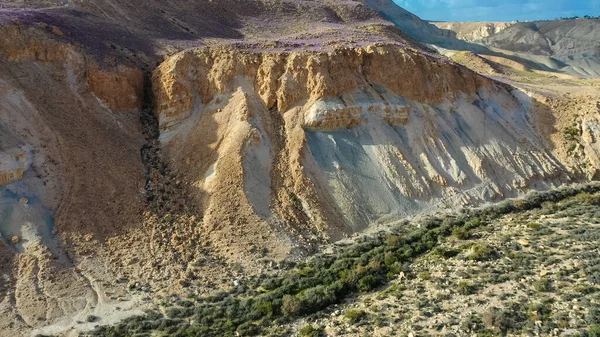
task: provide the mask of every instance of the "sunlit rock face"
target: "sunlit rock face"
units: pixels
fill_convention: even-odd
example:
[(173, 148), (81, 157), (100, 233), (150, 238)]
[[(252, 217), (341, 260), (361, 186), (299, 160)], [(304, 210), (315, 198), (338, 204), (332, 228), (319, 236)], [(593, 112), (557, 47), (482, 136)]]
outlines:
[(0, 185), (6, 185), (14, 181), (22, 179), (24, 172), (27, 170), (31, 163), (31, 154), (30, 149), (23, 145), (19, 146), (0, 150)]
[[(178, 54), (167, 60), (154, 72), (153, 81), (164, 149), (173, 166), (198, 188), (198, 202), (204, 210), (208, 227), (223, 229), (230, 213), (242, 215), (236, 226), (255, 228), (280, 220), (335, 238), (348, 233), (363, 230), (373, 223), (396, 220), (429, 207), (451, 207), (515, 196), (528, 190), (547, 188), (570, 179), (567, 171), (548, 149), (530, 120), (533, 99), (521, 91), (504, 86), (443, 60), (396, 45), (389, 44), (316, 52), (260, 52), (205, 48)], [(236, 200), (235, 206), (224, 210), (221, 206), (227, 200)]]

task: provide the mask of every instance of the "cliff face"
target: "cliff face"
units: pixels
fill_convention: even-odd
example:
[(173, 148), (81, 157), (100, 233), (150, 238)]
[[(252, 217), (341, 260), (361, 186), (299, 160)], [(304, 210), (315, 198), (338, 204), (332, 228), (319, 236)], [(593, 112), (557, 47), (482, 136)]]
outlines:
[(119, 66), (108, 71), (96, 68), (92, 68), (88, 70), (88, 83), (90, 91), (113, 112), (123, 112), (141, 109), (143, 90), (143, 81), (144, 83), (143, 73), (138, 69), (130, 68), (123, 66)]
[[(374, 103), (381, 97), (383, 106), (388, 104), (372, 85), (382, 86), (393, 93), (409, 99), (425, 103), (439, 104), (445, 99), (455, 98), (458, 93), (473, 93), (480, 87), (490, 82), (446, 61), (395, 45), (382, 45), (359, 48), (344, 48), (326, 52), (261, 53), (257, 52), (246, 52), (220, 48), (204, 49), (181, 53), (164, 62), (155, 72), (154, 85), (158, 106), (157, 112), (161, 129), (166, 131), (182, 120), (189, 117), (197, 104), (206, 104), (218, 95), (236, 90), (242, 81), (250, 80), (248, 84), (268, 109), (275, 108), (280, 111), (285, 111), (302, 101), (311, 105), (324, 97), (334, 97), (360, 89), (368, 89), (366, 94), (371, 95)], [(362, 113), (357, 110), (351, 112), (358, 106), (350, 104), (338, 114), (333, 111), (328, 113), (315, 107), (304, 122), (315, 127), (336, 128), (334, 124), (327, 126), (334, 119), (343, 120), (352, 116), (359, 117)], [(407, 74), (401, 80), (397, 79), (398, 74)], [(396, 113), (389, 110), (390, 118)]]
[(531, 189), (544, 188), (570, 179), (567, 171), (547, 147), (531, 120), (533, 100), (524, 93), (496, 83), (447, 61), (393, 44), (385, 44), (318, 52), (237, 51), (219, 48), (206, 48), (180, 53), (167, 60), (154, 72), (153, 81), (163, 145), (172, 167), (196, 189), (196, 201), (204, 211), (204, 225), (213, 243), (227, 237), (226, 255), (242, 254), (259, 242), (276, 242), (276, 236), (296, 232), (307, 238), (337, 238), (363, 229), (375, 222), (391, 221), (432, 206), (450, 207), (513, 196)]

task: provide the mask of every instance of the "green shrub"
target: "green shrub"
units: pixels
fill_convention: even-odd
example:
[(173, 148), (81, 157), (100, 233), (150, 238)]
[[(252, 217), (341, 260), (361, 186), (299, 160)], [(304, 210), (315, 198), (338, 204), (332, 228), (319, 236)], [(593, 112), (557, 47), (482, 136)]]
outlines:
[(299, 336), (302, 337), (319, 337), (323, 336), (323, 330), (320, 326), (316, 328), (311, 325), (307, 325), (299, 330)]
[(303, 292), (300, 297), (301, 303), (301, 309), (303, 313), (308, 314), (313, 313), (322, 309), (335, 302), (337, 298), (333, 289), (322, 286), (316, 286), (308, 289)]
[(542, 278), (542, 279), (535, 281), (533, 284), (534, 289), (539, 292), (550, 292), (551, 290), (551, 281), (547, 278)]
[(457, 290), (459, 294), (464, 295), (470, 295), (474, 293), (475, 289), (476, 288), (472, 285), (462, 281), (457, 284)]
[(506, 311), (496, 308), (492, 307), (484, 312), (482, 319), (483, 322), (486, 327), (491, 330), (498, 330), (502, 332), (505, 332), (512, 328), (514, 324), (510, 316)]
[(379, 283), (376, 277), (372, 275), (368, 275), (363, 277), (359, 280), (357, 287), (360, 292), (366, 292), (370, 290), (375, 288), (378, 284)]
[(285, 316), (289, 316), (291, 317), (295, 316), (300, 312), (301, 308), (301, 303), (299, 299), (292, 295), (284, 295), (282, 299), (282, 306), (281, 308), (282, 312)]
[(596, 324), (600, 324), (600, 307), (595, 306), (591, 308), (590, 308), (586, 317), (586, 322), (591, 325)]
[(574, 125), (573, 126), (569, 126), (564, 128), (563, 133), (566, 141), (577, 141), (579, 138), (580, 134), (580, 130), (578, 126)]
[(268, 302), (261, 303), (257, 308), (257, 309), (261, 314), (264, 317), (271, 317), (273, 314), (273, 306), (271, 302), (267, 301)]
[(591, 326), (588, 331), (588, 337), (600, 337), (600, 324), (596, 324), (596, 325)]
[[(517, 331), (527, 319), (527, 316), (524, 314), (522, 304), (514, 302), (509, 302), (504, 309), (491, 308), (484, 312), (482, 320), (483, 324), (491, 331), (500, 332), (500, 335), (506, 335), (508, 331)], [(492, 335), (498, 335), (496, 332)]]
[(354, 309), (349, 309), (345, 311), (344, 316), (351, 324), (353, 324), (357, 323), (364, 318), (365, 314), (366, 313), (362, 310)]
[(399, 236), (395, 235), (388, 235), (386, 239), (386, 245), (394, 247), (399, 245), (399, 244), (402, 240), (403, 239)]
[[(478, 218), (475, 218), (468, 221), (464, 224), (464, 227), (469, 230), (473, 229), (478, 228), (485, 225), (485, 223), (482, 219)], [(507, 212), (511, 212), (509, 211), (504, 211)], [(512, 206), (511, 209), (512, 211)]]
[(432, 254), (446, 259), (456, 257), (460, 252), (457, 250), (450, 249), (446, 249), (441, 247), (437, 247), (433, 249)]
[(260, 327), (256, 325), (251, 322), (245, 322), (238, 326), (236, 330), (237, 333), (242, 336), (247, 336), (254, 335), (260, 331)]
[(470, 238), (471, 235), (470, 230), (464, 227), (457, 227), (452, 231), (452, 235), (457, 238), (461, 240), (466, 240)]
[(465, 257), (469, 260), (478, 261), (487, 261), (493, 259), (497, 254), (495, 250), (487, 244), (482, 243), (480, 244), (476, 244), (471, 247), (471, 252)]
[(534, 322), (539, 321), (546, 321), (550, 319), (550, 316), (552, 312), (549, 303), (539, 303), (535, 304), (530, 304), (528, 308), (528, 316), (530, 320)]
[(421, 280), (423, 281), (427, 281), (431, 279), (431, 275), (429, 271), (423, 271), (419, 273), (418, 273), (417, 277)]

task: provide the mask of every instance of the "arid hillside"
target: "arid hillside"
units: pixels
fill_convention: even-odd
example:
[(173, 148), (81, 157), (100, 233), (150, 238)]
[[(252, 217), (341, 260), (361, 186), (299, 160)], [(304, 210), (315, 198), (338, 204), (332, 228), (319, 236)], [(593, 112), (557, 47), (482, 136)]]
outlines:
[(457, 38), (476, 43), (489, 47), (491, 51), (480, 53), (495, 56), (502, 56), (524, 63), (538, 62), (537, 69), (542, 70), (564, 73), (581, 77), (598, 77), (600, 73), (600, 19), (577, 19), (511, 23), (507, 24), (493, 23), (433, 23), (439, 28), (455, 34)]
[[(206, 295), (266, 272), (277, 272), (289, 261), (300, 261), (329, 244), (417, 214), (478, 205), (578, 181), (597, 179), (600, 171), (598, 96), (590, 89), (596, 82), (568, 82), (586, 89), (565, 100), (537, 85), (518, 85), (476, 68), (479, 73), (432, 50), (433, 43), (457, 49), (466, 43), (386, 1), (307, 0), (103, 1), (20, 1), (0, 3), (0, 301), (0, 332), (13, 336), (44, 334), (74, 336), (100, 325), (113, 324), (186, 292)], [(469, 58), (473, 63), (493, 62)]]
[(368, 24), (391, 25), (359, 1), (257, 0), (225, 0), (203, 1), (184, 0), (168, 1), (114, 1), (104, 0), (82, 1), (45, 1), (34, 1), (18, 1), (6, 3), (0, 9), (0, 17), (3, 22), (19, 21), (31, 25), (47, 24), (61, 31), (63, 39), (80, 46), (101, 59), (114, 56), (121, 62), (135, 62), (149, 71), (155, 68), (159, 56), (168, 55), (180, 50), (227, 41), (274, 40), (283, 44), (288, 40), (300, 40), (300, 45), (313, 40), (333, 40), (326, 37), (333, 34), (352, 37), (355, 31), (364, 34), (365, 30), (359, 27)]
[(429, 22), (442, 30), (448, 30), (456, 33), (456, 37), (459, 39), (471, 42), (478, 41), (498, 33), (514, 24), (514, 22)]

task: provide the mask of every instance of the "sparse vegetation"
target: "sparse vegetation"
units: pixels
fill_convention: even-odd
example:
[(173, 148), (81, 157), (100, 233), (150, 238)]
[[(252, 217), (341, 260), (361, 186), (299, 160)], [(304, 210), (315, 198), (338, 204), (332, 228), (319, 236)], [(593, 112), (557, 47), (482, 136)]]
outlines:
[(477, 244), (473, 246), (472, 245), (470, 253), (465, 257), (470, 260), (479, 261), (486, 261), (494, 258), (496, 254), (495, 250), (493, 248), (486, 244)]
[(588, 337), (600, 337), (600, 324), (596, 324), (596, 325), (591, 326), (588, 332), (587, 333)]
[(537, 281), (535, 281), (533, 285), (535, 290), (539, 292), (549, 292), (551, 289), (551, 281), (547, 278), (543, 278)]
[(323, 336), (323, 329), (319, 327), (317, 328), (311, 325), (307, 325), (299, 330), (299, 336), (302, 337), (319, 337)]
[(361, 310), (351, 309), (350, 309), (345, 312), (344, 317), (352, 324), (354, 324), (358, 322), (365, 316), (365, 312)]
[[(280, 276), (265, 276), (244, 285), (244, 292), (238, 293), (233, 291), (209, 298), (197, 298), (191, 307), (169, 306), (164, 316), (157, 312), (128, 319), (115, 326), (100, 327), (92, 333), (96, 336), (142, 336), (157, 332), (164, 335), (180, 336), (201, 335), (205, 336), (266, 335), (274, 321), (279, 326), (292, 323), (296, 318), (314, 315), (336, 303), (341, 303), (344, 299), (365, 293), (393, 280), (401, 273), (420, 281), (419, 287), (436, 287), (443, 290), (445, 286), (441, 283), (449, 277), (437, 277), (429, 268), (412, 272), (414, 262), (421, 259), (443, 259), (448, 262), (460, 261), (471, 269), (458, 273), (457, 277), (470, 280), (457, 283), (457, 293), (460, 297), (478, 294), (489, 285), (529, 279), (531, 269), (544, 264), (552, 265), (569, 259), (563, 258), (555, 262), (539, 253), (535, 240), (549, 240), (544, 246), (550, 247), (554, 226), (537, 227), (526, 245), (500, 245), (501, 239), (494, 243), (478, 239), (485, 228), (508, 214), (517, 218), (545, 212), (549, 203), (554, 204), (554, 217), (575, 210), (585, 215), (597, 208), (599, 184), (588, 184), (576, 189), (566, 188), (540, 193), (531, 193), (525, 199), (505, 201), (485, 208), (468, 210), (461, 215), (433, 217), (424, 220), (418, 225), (404, 224), (373, 236), (360, 238), (354, 244), (336, 247), (333, 253), (323, 254), (297, 265), (294, 270)], [(528, 322), (543, 322), (542, 331), (566, 324), (564, 318), (555, 317), (552, 307), (555, 296), (549, 276), (545, 276), (530, 286), (551, 299), (534, 303), (520, 302), (513, 307), (500, 308), (471, 317), (472, 322), (462, 324), (470, 330), (475, 326), (492, 334), (514, 329), (528, 329)], [(422, 298), (417, 307), (421, 314), (414, 320), (425, 320), (444, 311), (431, 300)], [(584, 286), (592, 287), (600, 270), (600, 263), (583, 265), (579, 272), (591, 283)], [(348, 309), (343, 312), (347, 322), (357, 323), (367, 316), (363, 309)], [(405, 301), (406, 296), (399, 285), (393, 285), (382, 291), (382, 300), (389, 298), (384, 292)], [(469, 241), (452, 239), (453, 247), (444, 242), (461, 228), (467, 229), (473, 238)], [(590, 240), (600, 233), (596, 230), (568, 236), (570, 240)], [(530, 228), (531, 218), (520, 220), (524, 228)], [(524, 293), (529, 290), (518, 283), (515, 289)], [(519, 268), (506, 265), (508, 256)], [(414, 294), (428, 293), (423, 290), (413, 290)], [(600, 220), (600, 212), (596, 211), (594, 220)], [(590, 262), (597, 255), (590, 254)], [(496, 266), (503, 269), (493, 271)]]
[[(576, 20), (581, 18), (583, 17), (577, 16), (574, 16), (570, 17), (563, 17), (557, 18), (554, 20)], [(600, 19), (600, 16), (598, 16), (584, 15), (583, 18), (586, 19)]]
[(464, 295), (471, 295), (474, 291), (474, 286), (465, 282), (459, 282), (457, 285), (457, 290), (459, 294)]

